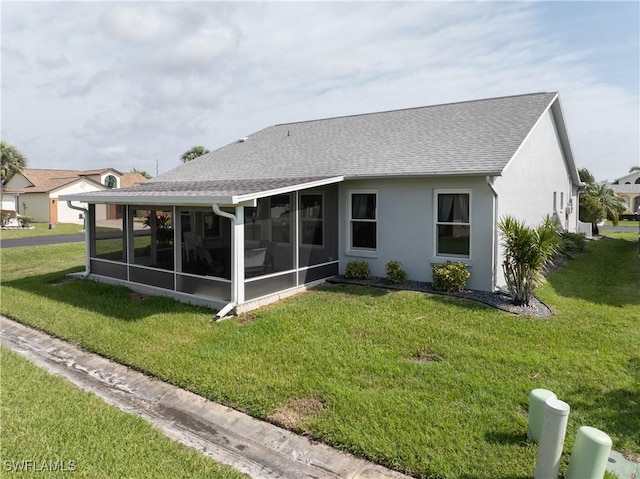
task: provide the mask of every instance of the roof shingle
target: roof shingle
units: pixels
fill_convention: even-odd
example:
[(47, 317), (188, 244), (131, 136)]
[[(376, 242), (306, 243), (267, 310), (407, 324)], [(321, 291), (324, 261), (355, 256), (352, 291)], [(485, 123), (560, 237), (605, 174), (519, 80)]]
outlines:
[(149, 182), (219, 180), (259, 178), (277, 178), (342, 175), (347, 178), (395, 175), (465, 175), (498, 174), (503, 170), (534, 125), (556, 97), (556, 92), (524, 95), (333, 118), (271, 126), (251, 135), (244, 141), (232, 143), (155, 178)]

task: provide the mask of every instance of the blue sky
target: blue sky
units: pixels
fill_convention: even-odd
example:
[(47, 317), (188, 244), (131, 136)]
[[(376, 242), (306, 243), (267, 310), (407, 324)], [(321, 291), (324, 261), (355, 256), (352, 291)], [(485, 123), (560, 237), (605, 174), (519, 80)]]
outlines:
[(615, 179), (640, 162), (640, 2), (275, 2), (1, 2), (2, 73), (1, 136), (27, 154), (31, 168), (82, 168), (111, 167), (124, 171), (136, 168), (159, 173), (179, 165), (179, 156), (196, 143), (214, 149), (273, 124), (540, 91), (559, 91), (577, 164), (588, 169), (599, 179)]

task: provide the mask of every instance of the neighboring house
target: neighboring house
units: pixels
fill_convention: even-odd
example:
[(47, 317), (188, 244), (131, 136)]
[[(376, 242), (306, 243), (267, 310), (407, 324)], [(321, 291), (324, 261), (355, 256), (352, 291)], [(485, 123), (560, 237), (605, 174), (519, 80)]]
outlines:
[[(222, 309), (220, 316), (235, 308), (239, 312), (273, 300), (344, 271), (350, 260), (366, 260), (374, 276), (385, 276), (385, 264), (391, 260), (400, 260), (410, 280), (432, 281), (431, 264), (458, 260), (470, 265), (469, 289), (492, 291), (504, 284), (498, 220), (509, 214), (532, 225), (540, 223), (545, 215), (556, 215), (567, 230), (576, 231), (579, 182), (558, 93), (538, 93), (271, 126), (167, 172), (134, 188), (69, 195), (61, 199), (88, 202), (91, 226), (98, 207), (107, 204), (123, 205), (122, 236), (116, 240), (96, 234), (94, 227), (88, 228), (87, 274), (93, 278)], [(134, 219), (145, 216), (150, 227), (134, 235)]]
[(0, 188), (2, 188), (2, 202), (1, 209), (7, 211), (18, 211), (18, 198), (21, 190), (16, 190), (12, 188), (9, 188), (3, 185), (0, 185)]
[(636, 171), (619, 178), (609, 185), (617, 196), (622, 198), (624, 200), (625, 208), (624, 214), (638, 214), (640, 211), (640, 171)]
[[(63, 195), (106, 190), (123, 186), (133, 186), (147, 180), (143, 176), (137, 173), (121, 173), (113, 169), (83, 170), (34, 169), (27, 168), (17, 173), (7, 182), (6, 189), (14, 195), (15, 208), (20, 214), (31, 216), (35, 222), (60, 223), (83, 223), (81, 212), (68, 207), (66, 201), (59, 201), (59, 197)], [(118, 217), (117, 212), (114, 207), (108, 208), (103, 205), (96, 209), (96, 219), (109, 219)]]

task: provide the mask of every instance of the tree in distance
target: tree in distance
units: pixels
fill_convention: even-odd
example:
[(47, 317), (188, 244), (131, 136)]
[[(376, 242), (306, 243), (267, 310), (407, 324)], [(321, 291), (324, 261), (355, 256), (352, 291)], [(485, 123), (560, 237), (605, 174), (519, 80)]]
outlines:
[(186, 163), (210, 152), (206, 147), (199, 145), (193, 147), (189, 150), (184, 153), (181, 157), (182, 163)]

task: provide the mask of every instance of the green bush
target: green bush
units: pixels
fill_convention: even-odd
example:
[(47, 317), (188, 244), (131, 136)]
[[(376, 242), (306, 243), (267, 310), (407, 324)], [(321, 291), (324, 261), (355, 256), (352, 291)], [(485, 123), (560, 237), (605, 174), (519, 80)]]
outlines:
[(18, 218), (20, 225), (24, 228), (28, 228), (31, 224), (33, 220), (32, 216), (24, 215), (20, 215)]
[(573, 233), (564, 231), (560, 234), (560, 238), (558, 248), (558, 254), (567, 258), (571, 258), (573, 254), (584, 252), (586, 249), (586, 239), (584, 233)]
[(467, 264), (460, 262), (453, 263), (448, 262), (445, 264), (432, 264), (432, 273), (433, 279), (432, 286), (435, 290), (452, 292), (455, 291), (462, 291), (466, 288), (466, 283), (470, 276)]
[(386, 263), (386, 279), (387, 283), (397, 285), (406, 283), (407, 279), (407, 274), (401, 267), (401, 262), (393, 260)]
[(368, 262), (361, 260), (353, 260), (348, 262), (346, 268), (345, 273), (345, 277), (348, 279), (367, 280), (371, 278), (371, 274), (370, 269)]
[(5, 226), (6, 226), (10, 219), (12, 219), (16, 217), (16, 212), (11, 210), (0, 210), (0, 226), (4, 227)]

